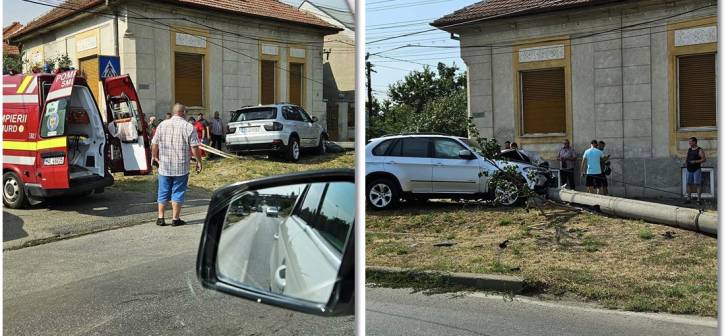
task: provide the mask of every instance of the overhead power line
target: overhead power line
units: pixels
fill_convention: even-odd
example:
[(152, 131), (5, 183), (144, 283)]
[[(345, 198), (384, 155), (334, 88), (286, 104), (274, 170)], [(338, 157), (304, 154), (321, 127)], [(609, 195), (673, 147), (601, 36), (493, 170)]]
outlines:
[[(23, 1), (51, 7), (73, 10), (88, 13), (94, 15), (98, 15), (108, 17), (114, 17), (113, 14), (106, 13), (87, 10), (80, 8), (56, 5), (32, 0), (21, 0)], [(149, 20), (168, 28), (165, 28), (156, 26), (137, 23), (137, 25), (170, 32), (176, 32), (178, 30), (169, 25), (159, 21), (154, 18), (148, 17), (131, 10), (127, 11), (139, 16), (139, 20)], [(213, 45), (218, 46), (224, 49), (251, 59), (255, 61), (260, 61), (260, 59), (240, 51), (222, 45), (214, 42), (213, 39), (208, 38), (207, 42)], [(329, 86), (323, 82), (306, 76), (301, 73), (301, 77), (309, 81), (327, 86)], [(289, 72), (291, 71), (276, 65), (276, 68), (285, 72)], [(134, 19), (132, 16), (128, 18)], [(322, 41), (320, 45), (324, 45)]]
[[(406, 45), (376, 53), (370, 54), (376, 56), (381, 56), (382, 53), (394, 50), (399, 50), (407, 48), (414, 48), (416, 47), (427, 48), (450, 49), (441, 53), (429, 53), (430, 56), (439, 54), (444, 55), (450, 55), (446, 52), (460, 51), (462, 49), (478, 48), (481, 49), (488, 49), (487, 53), (467, 55), (470, 57), (485, 56), (505, 54), (511, 54), (515, 52), (514, 50), (490, 51), (490, 49), (506, 48), (510, 48), (521, 45), (529, 45), (527, 44), (510, 44), (506, 45), (484, 45), (462, 46), (432, 46)], [(651, 26), (629, 30), (630, 31), (649, 29), (652, 31), (637, 34), (633, 34), (626, 36), (611, 37), (599, 40), (578, 42), (571, 42), (567, 45), (574, 46), (600, 43), (620, 40), (627, 38), (661, 34), (671, 31), (679, 30), (679, 28), (671, 29), (664, 29), (653, 31), (650, 29), (666, 27), (663, 25), (658, 25), (656, 26)], [(545, 49), (552, 48), (552, 45), (545, 45), (547, 46), (531, 47), (534, 49)], [(428, 58), (420, 59), (414, 58), (413, 61), (420, 60), (436, 60), (436, 58)], [(417, 56), (422, 56), (426, 53), (418, 53)], [(564, 40), (559, 39), (552, 42), (560, 42)], [(407, 55), (396, 55), (400, 57)]]
[[(188, 18), (170, 17), (157, 17), (135, 16), (126, 15), (125, 18), (140, 21), (147, 21), (169, 20), (184, 21), (211, 29), (219, 32), (228, 34), (251, 40), (269, 42), (273, 42), (291, 44), (317, 44), (322, 42), (320, 41), (296, 41), (277, 39), (259, 35), (249, 34), (242, 34), (240, 33), (227, 31), (219, 28), (208, 26), (203, 23)], [(113, 18), (115, 13), (109, 12), (104, 12), (99, 10), (83, 9), (81, 6), (77, 7), (72, 7), (64, 1), (62, 3), (58, 4), (47, 1), (33, 0), (21, 0), (21, 1), (45, 6), (54, 8), (65, 9), (96, 15), (100, 15)], [(332, 40), (324, 40), (324, 42), (339, 42), (347, 45), (356, 46), (350, 42), (333, 38)], [(237, 43), (253, 44), (251, 43), (238, 40)], [(225, 41), (237, 42), (233, 40), (227, 40), (221, 39)]]

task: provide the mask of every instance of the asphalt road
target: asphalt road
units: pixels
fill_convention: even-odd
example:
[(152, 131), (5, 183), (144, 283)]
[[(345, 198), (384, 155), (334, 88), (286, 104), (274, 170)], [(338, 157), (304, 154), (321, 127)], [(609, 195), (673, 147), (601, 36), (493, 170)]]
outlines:
[(270, 260), (276, 240), (274, 238), (282, 219), (278, 217), (270, 217), (261, 212), (253, 212), (247, 217), (223, 230), (218, 251), (218, 263), (219, 271), (229, 279), (262, 289), (267, 290), (271, 287), (271, 280)]
[(353, 335), (354, 317), (325, 318), (298, 313), (241, 299), (201, 288), (195, 274), (195, 260), (201, 232), (202, 214), (187, 217), (189, 225), (181, 227), (158, 227), (150, 223), (114, 230), (101, 232), (22, 249), (4, 252), (4, 298), (3, 331), (5, 335), (285, 335)]
[(426, 295), (402, 289), (367, 288), (366, 327), (368, 335), (465, 335), (498, 336), (570, 336), (574, 335), (595, 336), (626, 336), (717, 335), (717, 323), (715, 319), (689, 316), (637, 313), (600, 309), (582, 305), (567, 305), (554, 302), (545, 302), (529, 298), (517, 297), (512, 301), (501, 296), (484, 295), (476, 293), (457, 296), (453, 294)]
[[(49, 199), (45, 202), (25, 209), (3, 209), (3, 249), (14, 249), (41, 241), (51, 240), (119, 227), (134, 225), (154, 220), (157, 216), (156, 211), (157, 207), (155, 191), (143, 193), (115, 190), (108, 190), (104, 193), (83, 197), (79, 196)], [(210, 196), (197, 193), (189, 193), (183, 207), (182, 218), (186, 218), (189, 213), (206, 212)]]

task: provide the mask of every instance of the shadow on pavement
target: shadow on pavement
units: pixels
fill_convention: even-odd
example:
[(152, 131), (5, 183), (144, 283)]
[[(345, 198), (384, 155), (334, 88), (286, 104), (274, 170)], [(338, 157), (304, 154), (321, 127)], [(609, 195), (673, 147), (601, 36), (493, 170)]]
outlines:
[[(100, 194), (94, 194), (84, 197), (51, 198), (42, 203), (32, 207), (29, 211), (35, 211), (44, 209), (58, 211), (69, 212), (98, 217), (118, 217), (153, 212), (157, 210), (156, 196), (156, 192), (148, 193), (144, 193), (128, 191), (109, 190)], [(188, 207), (205, 206), (208, 202), (210, 197), (208, 192), (194, 190), (188, 193), (184, 206)]]
[(3, 211), (3, 241), (5, 242), (27, 237), (28, 233), (23, 229), (24, 221), (19, 217), (13, 214)]

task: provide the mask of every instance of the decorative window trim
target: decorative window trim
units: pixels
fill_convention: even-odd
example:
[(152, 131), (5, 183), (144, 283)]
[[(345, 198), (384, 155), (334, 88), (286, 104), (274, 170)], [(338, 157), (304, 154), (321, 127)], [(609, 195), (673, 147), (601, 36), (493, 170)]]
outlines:
[[(573, 133), (572, 95), (571, 88), (571, 42), (569, 38), (565, 36), (557, 36), (524, 41), (514, 41), (512, 65), (513, 76), (514, 120), (514, 128), (516, 132), (514, 140), (520, 144), (540, 144), (561, 143), (565, 137), (572, 141)], [(524, 134), (522, 122), (521, 81), (521, 72), (531, 70), (545, 70), (551, 68), (564, 68), (565, 94), (565, 113), (566, 133), (531, 134)], [(521, 61), (521, 51), (537, 50), (539, 47), (549, 49), (556, 47), (563, 48), (563, 57), (549, 56), (542, 60), (529, 60), (525, 62)]]
[(170, 69), (171, 95), (173, 100), (176, 100), (175, 93), (175, 53), (179, 53), (198, 54), (202, 55), (203, 63), (202, 65), (203, 69), (202, 85), (203, 89), (203, 106), (188, 106), (188, 109), (192, 111), (206, 112), (210, 105), (209, 92), (209, 44), (205, 43), (205, 48), (186, 45), (177, 45), (177, 33), (185, 34), (189, 35), (196, 36), (206, 41), (209, 37), (209, 31), (190, 27), (175, 26), (170, 29)]
[[(717, 26), (717, 16), (712, 16), (703, 18), (677, 21), (667, 24), (668, 90), (668, 101), (670, 153), (673, 157), (682, 157), (683, 153), (680, 151), (679, 146), (680, 141), (685, 141), (691, 137), (695, 137), (699, 139), (717, 139), (718, 135), (717, 128), (713, 129), (709, 128), (679, 128), (677, 100), (677, 60), (678, 56), (708, 53), (715, 53), (718, 58), (717, 42), (713, 42), (697, 44), (676, 46), (675, 39), (675, 32), (681, 30), (704, 27)], [(707, 155), (714, 155), (717, 153), (717, 149), (705, 149)], [(717, 73), (716, 80), (720, 80)]]

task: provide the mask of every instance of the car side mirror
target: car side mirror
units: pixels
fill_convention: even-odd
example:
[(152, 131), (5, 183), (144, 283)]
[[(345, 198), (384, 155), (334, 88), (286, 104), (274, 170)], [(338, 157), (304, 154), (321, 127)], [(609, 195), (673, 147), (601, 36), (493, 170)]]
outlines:
[(335, 169), (278, 176), (230, 185), (215, 191), (209, 206), (197, 257), (197, 275), (203, 287), (257, 302), (317, 315), (352, 315), (354, 311), (354, 226), (355, 202), (351, 195), (355, 194), (354, 171), (350, 169)]
[(318, 118), (315, 116), (311, 116), (312, 121), (314, 122), (318, 122)]
[(464, 150), (460, 150), (458, 155), (459, 155), (460, 158), (466, 160), (471, 160), (475, 158), (475, 155), (471, 152), (469, 150), (463, 149)]

